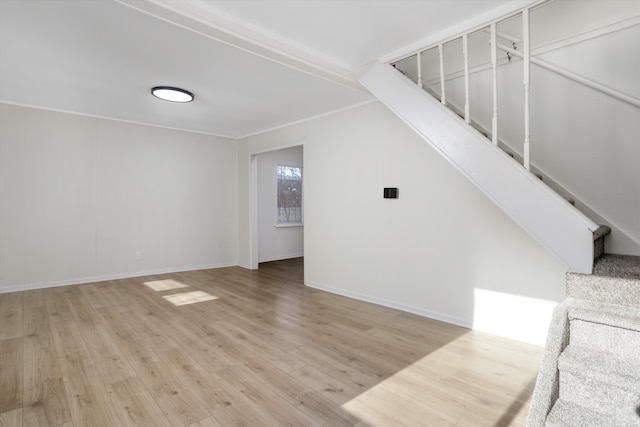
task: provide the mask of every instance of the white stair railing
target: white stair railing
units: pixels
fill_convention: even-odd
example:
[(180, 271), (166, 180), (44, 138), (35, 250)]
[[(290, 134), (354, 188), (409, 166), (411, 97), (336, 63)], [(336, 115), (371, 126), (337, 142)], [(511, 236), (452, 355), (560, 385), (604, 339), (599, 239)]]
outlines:
[[(414, 80), (420, 87), (430, 91), (430, 87), (438, 80), (440, 102), (444, 105), (460, 111), (466, 123), (472, 123), (469, 75), (472, 73), (470, 64), (469, 37), (479, 31), (489, 32), (490, 56), (489, 68), (491, 68), (492, 76), (491, 140), (494, 145), (499, 146), (498, 109), (498, 73), (500, 66), (517, 60), (522, 61), (523, 71), (522, 91), (524, 106), (522, 152), (523, 165), (527, 170), (531, 170), (531, 158), (530, 153), (531, 139), (530, 96), (531, 64), (541, 67), (605, 94), (634, 106), (640, 107), (640, 99), (634, 97), (535, 57), (535, 55), (542, 54), (558, 48), (558, 42), (550, 43), (532, 52), (530, 40), (530, 11), (534, 8), (552, 2), (552, 0), (537, 3), (523, 9), (481, 28), (475, 28), (456, 37), (448, 39), (394, 62), (394, 66)], [(640, 24), (640, 16), (633, 16), (584, 32), (561, 41), (563, 47)], [(462, 70), (445, 74), (445, 45), (456, 40), (462, 40)], [(423, 53), (437, 48), (439, 67), (439, 76), (424, 80)], [(452, 96), (447, 93), (447, 80), (463, 77), (464, 93), (463, 105), (456, 106)], [(522, 39), (498, 30), (498, 24), (521, 17), (522, 23)], [(403, 62), (414, 57), (416, 61), (417, 77), (411, 70), (403, 66)], [(507, 53), (507, 60), (499, 59), (499, 52)], [(474, 72), (485, 70), (485, 66), (479, 66)], [(508, 41), (511, 46), (499, 42), (498, 39)]]

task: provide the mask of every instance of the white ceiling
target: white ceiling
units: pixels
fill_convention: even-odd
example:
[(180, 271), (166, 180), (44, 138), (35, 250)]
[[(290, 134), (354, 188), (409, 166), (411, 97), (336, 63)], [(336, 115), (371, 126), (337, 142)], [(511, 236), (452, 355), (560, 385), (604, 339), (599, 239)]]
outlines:
[(353, 70), (431, 35), (440, 33), (456, 24), (460, 23), (505, 4), (504, 0), (296, 0), (200, 0), (201, 7), (209, 7), (252, 26), (268, 34), (274, 35), (318, 54), (345, 68)]
[[(490, 14), (497, 8), (505, 9), (506, 0), (86, 0), (0, 0), (0, 101), (233, 137), (240, 137), (365, 102), (371, 98), (353, 79), (354, 70), (373, 60), (387, 58), (419, 42), (469, 20)], [(150, 88), (157, 85), (170, 85), (182, 87), (195, 93), (196, 99), (187, 105), (164, 102), (150, 96)]]

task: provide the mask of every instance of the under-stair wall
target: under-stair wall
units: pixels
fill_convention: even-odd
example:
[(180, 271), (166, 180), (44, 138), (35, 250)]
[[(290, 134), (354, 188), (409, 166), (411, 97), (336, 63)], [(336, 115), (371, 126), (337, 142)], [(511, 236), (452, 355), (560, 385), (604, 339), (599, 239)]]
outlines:
[(364, 68), (357, 80), (450, 162), (513, 220), (559, 260), (564, 263), (569, 271), (588, 274), (592, 272), (593, 258), (593, 232), (599, 227), (502, 151), (493, 145), (482, 135), (444, 106), (390, 66), (377, 62)]

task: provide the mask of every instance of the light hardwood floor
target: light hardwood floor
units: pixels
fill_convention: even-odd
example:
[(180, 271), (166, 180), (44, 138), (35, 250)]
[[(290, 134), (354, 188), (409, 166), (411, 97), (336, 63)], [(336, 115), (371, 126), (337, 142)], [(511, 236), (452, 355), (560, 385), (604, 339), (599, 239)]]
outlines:
[(305, 287), (302, 282), (302, 258), (262, 264), (257, 272), (234, 267), (121, 280), (14, 293), (0, 294), (0, 426), (220, 426), (524, 426), (530, 396), (543, 349)]

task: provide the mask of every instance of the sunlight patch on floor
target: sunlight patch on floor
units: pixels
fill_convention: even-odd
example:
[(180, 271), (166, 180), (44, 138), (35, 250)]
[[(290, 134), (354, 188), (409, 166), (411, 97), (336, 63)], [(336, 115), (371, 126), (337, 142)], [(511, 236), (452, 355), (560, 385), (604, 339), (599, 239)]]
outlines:
[(172, 279), (163, 280), (144, 282), (144, 284), (150, 288), (155, 291), (164, 291), (168, 290), (182, 288), (189, 286), (185, 284)]
[(214, 296), (203, 291), (191, 291), (177, 294), (167, 295), (163, 297), (168, 301), (177, 306), (185, 305), (200, 302), (218, 299), (218, 297)]
[(447, 374), (446, 372), (433, 372), (430, 366), (431, 357), (438, 356), (434, 353), (428, 355), (364, 392), (342, 406), (347, 411), (371, 427), (396, 426), (454, 425), (458, 420), (454, 415), (449, 415), (447, 409), (447, 395), (439, 395), (433, 391), (431, 378), (443, 376)]
[[(506, 426), (524, 425), (531, 392), (522, 389), (528, 386), (535, 369), (528, 370), (514, 364), (504, 362), (493, 356), (498, 349), (476, 346), (472, 333), (455, 339), (384, 380), (344, 404), (342, 408), (371, 427), (396, 426), (476, 426), (479, 420), (501, 422)], [(475, 413), (479, 417), (473, 419), (468, 416)], [(495, 345), (501, 347), (498, 340)]]

